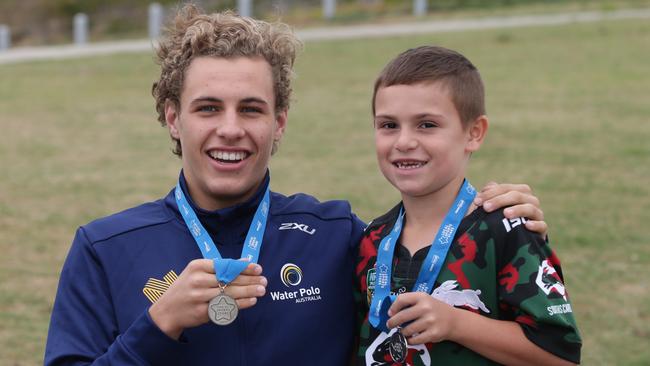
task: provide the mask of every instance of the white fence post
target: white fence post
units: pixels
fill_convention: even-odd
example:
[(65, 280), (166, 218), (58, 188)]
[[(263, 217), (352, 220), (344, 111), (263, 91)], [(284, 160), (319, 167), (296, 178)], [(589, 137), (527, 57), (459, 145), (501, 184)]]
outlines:
[(83, 45), (87, 43), (88, 39), (88, 15), (81, 13), (79, 13), (74, 16), (73, 22), (74, 28), (73, 34), (74, 38), (74, 43), (77, 45)]
[(2, 24), (0, 24), (0, 52), (9, 49), (11, 46), (11, 39), (10, 30), (9, 26)]
[(150, 3), (148, 10), (148, 31), (150, 39), (157, 39), (160, 35), (164, 16), (163, 7), (158, 3)]
[(335, 16), (336, 8), (336, 0), (322, 0), (323, 16), (326, 19), (331, 19)]
[(240, 16), (245, 17), (251, 17), (252, 15), (252, 0), (238, 0), (237, 3), (238, 12)]
[(427, 0), (414, 0), (413, 3), (413, 14), (416, 16), (422, 16), (426, 15), (427, 11)]

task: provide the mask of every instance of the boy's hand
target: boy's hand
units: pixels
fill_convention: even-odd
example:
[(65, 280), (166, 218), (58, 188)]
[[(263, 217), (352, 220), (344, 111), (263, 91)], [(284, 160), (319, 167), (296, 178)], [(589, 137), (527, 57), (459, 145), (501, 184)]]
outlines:
[[(208, 312), (208, 302), (222, 292), (215, 276), (213, 261), (208, 259), (197, 259), (190, 262), (179, 276), (167, 290), (149, 309), (149, 314), (156, 325), (171, 338), (177, 339), (186, 328), (196, 327), (209, 321)], [(261, 275), (262, 269), (260, 265), (252, 263), (224, 289), (225, 293), (235, 300), (239, 309), (249, 308), (256, 304), (257, 298), (265, 295), (267, 280)]]
[(388, 328), (393, 328), (397, 326), (402, 326), (401, 332), (407, 339), (409, 344), (421, 344), (431, 342), (440, 342), (449, 339), (455, 325), (455, 315), (458, 310), (451, 306), (434, 298), (429, 294), (422, 292), (410, 292), (398, 295), (396, 300), (389, 309), (388, 314), (390, 318), (387, 322)]
[(504, 210), (504, 215), (510, 219), (520, 217), (526, 217), (528, 220), (525, 225), (528, 230), (536, 232), (545, 237), (548, 230), (548, 226), (544, 219), (544, 214), (540, 207), (540, 201), (532, 192), (531, 188), (525, 184), (498, 184), (494, 182), (489, 182), (478, 192), (474, 202), (475, 205), (480, 206), (488, 213), (503, 207), (509, 207)]

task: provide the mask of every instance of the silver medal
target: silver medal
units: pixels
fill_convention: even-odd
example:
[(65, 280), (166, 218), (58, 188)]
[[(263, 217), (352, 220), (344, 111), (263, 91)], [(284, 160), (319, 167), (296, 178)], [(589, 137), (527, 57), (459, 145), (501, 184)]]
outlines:
[(406, 360), (408, 352), (408, 344), (406, 339), (399, 328), (390, 338), (389, 343), (389, 351), (390, 355), (394, 362), (401, 364)]
[(211, 321), (216, 324), (222, 326), (228, 325), (234, 321), (238, 314), (238, 308), (235, 300), (231, 297), (225, 294), (222, 287), (222, 292), (210, 301), (208, 307), (208, 315)]

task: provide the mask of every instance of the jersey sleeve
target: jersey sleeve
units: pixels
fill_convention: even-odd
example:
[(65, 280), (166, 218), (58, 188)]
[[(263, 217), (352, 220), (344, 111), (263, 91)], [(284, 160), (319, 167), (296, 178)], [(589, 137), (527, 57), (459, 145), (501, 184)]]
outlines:
[(51, 317), (45, 353), (44, 365), (151, 365), (182, 364), (176, 357), (181, 354), (184, 344), (168, 337), (153, 323), (146, 310), (130, 326), (124, 333), (120, 334), (116, 321), (108, 284), (105, 274), (96, 253), (86, 236), (82, 227), (77, 232), (61, 273), (56, 297)]
[(546, 241), (538, 235), (526, 230), (524, 218), (508, 219), (501, 216), (500, 221), (492, 223), (495, 237), (504, 243), (498, 260), (498, 290), (499, 302), (502, 318), (514, 320), (521, 326), (527, 338), (541, 348), (562, 358), (576, 363), (580, 362), (581, 339), (577, 327), (568, 293), (565, 287), (559, 260)]

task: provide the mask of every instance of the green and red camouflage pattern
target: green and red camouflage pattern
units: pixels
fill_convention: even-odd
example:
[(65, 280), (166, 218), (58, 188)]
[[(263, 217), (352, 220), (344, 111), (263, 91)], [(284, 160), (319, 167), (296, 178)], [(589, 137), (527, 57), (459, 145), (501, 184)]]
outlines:
[[(540, 347), (558, 356), (579, 364), (581, 340), (563, 277), (559, 260), (545, 240), (525, 228), (525, 218), (507, 220), (501, 211), (487, 213), (479, 208), (464, 218), (460, 225), (434, 288), (432, 296), (451, 305), (495, 319), (515, 321), (521, 326), (527, 338)], [(357, 365), (394, 365), (387, 349), (387, 335), (371, 327), (368, 321), (368, 311), (374, 290), (374, 271), (378, 246), (382, 238), (390, 232), (399, 212), (400, 204), (386, 214), (372, 221), (366, 230), (360, 246), (356, 270), (360, 307), (360, 345), (357, 356)], [(469, 349), (450, 341), (430, 343), (416, 347), (410, 345), (406, 365), (489, 365), (496, 364)], [(405, 270), (400, 270), (401, 256), (396, 255), (393, 259), (393, 272), (391, 290), (397, 294), (410, 290), (415, 282), (417, 271), (405, 276)], [(416, 253), (412, 261), (425, 259), (427, 248), (421, 253)], [(485, 336), (491, 336), (488, 328)]]

